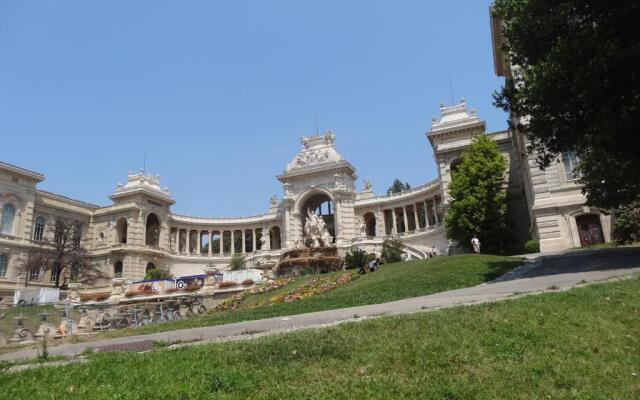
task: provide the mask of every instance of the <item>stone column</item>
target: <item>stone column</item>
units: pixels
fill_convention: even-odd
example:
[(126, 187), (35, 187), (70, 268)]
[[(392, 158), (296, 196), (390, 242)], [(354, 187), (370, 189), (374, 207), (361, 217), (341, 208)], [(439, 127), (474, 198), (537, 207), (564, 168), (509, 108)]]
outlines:
[(230, 248), (230, 252), (232, 255), (235, 254), (235, 236), (234, 238), (235, 230), (233, 229), (231, 229), (230, 234), (230, 244), (231, 244)]
[(252, 234), (252, 251), (255, 252), (256, 250), (256, 230), (254, 229), (251, 230)]
[(197, 235), (196, 251), (196, 255), (201, 255), (201, 236), (202, 232), (200, 231), (196, 231)]
[(185, 246), (184, 251), (185, 249), (185, 254), (189, 254), (190, 252), (190, 240), (189, 235), (190, 237), (190, 233), (189, 229), (185, 229)]
[(418, 231), (420, 227), (419, 225), (418, 210), (417, 204), (414, 203), (413, 206), (414, 213), (415, 227), (414, 231)]
[(408, 219), (406, 206), (403, 206), (402, 209), (403, 209), (404, 225), (404, 231), (405, 233), (409, 231)]
[(395, 208), (392, 208), (391, 211), (393, 224), (391, 233), (392, 235), (396, 235), (398, 233), (397, 224), (397, 220), (395, 210)]
[(221, 230), (219, 232), (220, 241), (219, 250), (219, 255), (223, 256), (223, 244), (224, 232), (225, 231)]
[(429, 214), (429, 209), (428, 202), (426, 199), (424, 202), (425, 216), (426, 228), (428, 228), (430, 227)]
[(265, 244), (263, 250), (271, 250), (270, 234), (270, 230), (269, 227), (264, 227), (262, 231), (262, 236), (265, 237)]
[(435, 218), (435, 225), (439, 225), (440, 221), (439, 222), (439, 217), (437, 211), (437, 206), (435, 197), (434, 196), (433, 203), (433, 210)]
[(213, 231), (208, 231), (208, 256), (211, 257), (212, 255), (212, 241)]
[(386, 232), (386, 224), (384, 220), (384, 211), (378, 209), (376, 213), (374, 214), (376, 219), (376, 237), (384, 237)]
[(242, 235), (242, 249), (241, 253), (246, 253), (246, 233), (244, 229), (242, 231), (241, 229)]

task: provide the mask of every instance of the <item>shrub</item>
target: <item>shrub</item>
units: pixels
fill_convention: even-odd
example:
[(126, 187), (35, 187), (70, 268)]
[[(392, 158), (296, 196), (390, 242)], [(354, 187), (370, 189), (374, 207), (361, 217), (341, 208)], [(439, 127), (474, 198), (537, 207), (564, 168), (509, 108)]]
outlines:
[(224, 288), (237, 286), (238, 285), (236, 282), (232, 281), (223, 281), (225, 282), (221, 282), (218, 284), (219, 288)]
[(245, 262), (244, 257), (237, 253), (235, 253), (232, 258), (229, 265), (229, 270), (234, 271), (245, 269)]
[(147, 280), (161, 279), (168, 278), (172, 278), (172, 276), (169, 272), (162, 269), (154, 268), (153, 268), (146, 272), (144, 279)]
[(526, 242), (524, 246), (527, 253), (536, 253), (540, 252), (540, 244), (538, 240), (530, 240)]
[(241, 285), (247, 286), (252, 285), (255, 283), (253, 279), (248, 278), (248, 279), (243, 280), (241, 283)]
[(371, 256), (365, 251), (361, 249), (357, 248), (350, 251), (345, 255), (344, 260), (346, 265), (346, 269), (358, 269), (364, 266), (371, 260)]
[(402, 257), (403, 249), (404, 245), (400, 239), (393, 238), (391, 239), (385, 239), (383, 243), (382, 250), (382, 255), (387, 263), (392, 263), (402, 261)]
[(640, 200), (638, 200), (626, 206), (620, 207), (614, 214), (616, 218), (613, 227), (613, 237), (616, 244), (628, 244), (640, 241)]

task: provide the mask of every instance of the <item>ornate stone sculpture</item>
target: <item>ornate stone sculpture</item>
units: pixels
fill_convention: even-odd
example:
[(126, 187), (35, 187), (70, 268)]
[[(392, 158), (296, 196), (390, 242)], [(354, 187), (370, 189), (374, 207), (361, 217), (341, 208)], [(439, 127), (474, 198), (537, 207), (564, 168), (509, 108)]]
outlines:
[(312, 243), (310, 243), (310, 247), (314, 248), (323, 247), (330, 247), (332, 244), (332, 237), (326, 228), (325, 223), (321, 216), (316, 215), (314, 211), (308, 210), (307, 217), (305, 223), (305, 238)]
[(360, 217), (359, 232), (362, 237), (366, 236), (366, 222), (364, 217)]
[(263, 230), (261, 236), (260, 240), (262, 247), (261, 245), (261, 249), (266, 250), (267, 237), (268, 237), (269, 232), (264, 232), (267, 230)]
[(363, 185), (363, 192), (371, 192), (372, 190), (372, 185), (371, 181), (367, 180), (364, 180)]

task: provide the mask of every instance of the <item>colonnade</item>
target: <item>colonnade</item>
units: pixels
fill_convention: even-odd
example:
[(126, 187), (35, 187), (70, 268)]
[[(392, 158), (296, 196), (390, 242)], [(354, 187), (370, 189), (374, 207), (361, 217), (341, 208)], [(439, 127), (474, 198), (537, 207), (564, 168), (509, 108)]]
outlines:
[[(262, 235), (266, 235), (264, 243), (264, 249), (272, 249), (270, 237), (270, 232), (268, 229), (262, 228), (220, 230), (206, 230), (187, 228), (179, 228), (175, 227), (170, 230), (170, 239), (171, 251), (179, 254), (194, 255), (205, 255), (210, 257), (216, 255), (232, 255), (238, 253), (243, 254), (252, 252), (263, 249)], [(206, 245), (206, 250), (203, 249), (203, 240), (207, 238)], [(214, 242), (217, 242), (217, 248), (214, 255)], [(279, 229), (277, 233), (279, 236)]]
[(442, 221), (441, 206), (441, 196), (435, 196), (418, 202), (410, 202), (382, 210), (385, 235), (394, 235), (428, 229), (435, 226), (441, 225)]

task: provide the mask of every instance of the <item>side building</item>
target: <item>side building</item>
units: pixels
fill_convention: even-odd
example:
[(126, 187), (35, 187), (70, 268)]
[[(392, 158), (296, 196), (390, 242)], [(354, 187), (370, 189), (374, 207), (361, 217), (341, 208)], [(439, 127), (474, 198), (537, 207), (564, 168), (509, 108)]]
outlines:
[[(541, 251), (545, 252), (585, 246), (611, 241), (611, 216), (597, 208), (585, 206), (586, 198), (582, 192), (583, 186), (577, 183), (578, 176), (575, 170), (577, 160), (575, 155), (571, 152), (559, 154), (555, 162), (542, 171), (538, 166), (533, 155), (527, 152), (528, 138), (521, 132), (514, 128), (510, 133), (513, 138), (513, 146), (518, 156), (519, 174), (522, 175), (529, 218), (532, 222), (530, 228), (531, 236), (540, 241)], [(495, 75), (506, 78), (507, 84), (518, 71), (518, 67), (511, 64), (503, 50), (502, 21), (490, 10)], [(516, 127), (521, 123), (526, 123), (527, 117), (513, 114), (509, 116), (512, 126)]]

